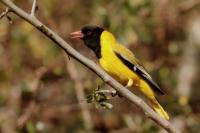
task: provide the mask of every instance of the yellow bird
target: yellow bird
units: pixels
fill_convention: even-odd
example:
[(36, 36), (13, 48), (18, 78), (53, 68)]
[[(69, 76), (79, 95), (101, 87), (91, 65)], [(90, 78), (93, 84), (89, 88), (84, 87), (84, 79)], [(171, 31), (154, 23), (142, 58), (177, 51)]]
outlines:
[(154, 110), (164, 118), (168, 120), (169, 119), (169, 115), (165, 111), (159, 103), (156, 98), (156, 94), (164, 94), (162, 90), (159, 87), (153, 80), (151, 77), (145, 70), (139, 62), (131, 51), (119, 43), (117, 41), (111, 32), (107, 31), (100, 27), (96, 26), (93, 26), (89, 25), (91, 26), (86, 26), (81, 29), (81, 31), (77, 31), (72, 33), (71, 32), (72, 38), (79, 38), (83, 40), (87, 47), (88, 47), (93, 50), (96, 56), (99, 60), (100, 64), (104, 70), (108, 73), (119, 82), (125, 86), (128, 87), (133, 87), (138, 89), (139, 90), (149, 99)]

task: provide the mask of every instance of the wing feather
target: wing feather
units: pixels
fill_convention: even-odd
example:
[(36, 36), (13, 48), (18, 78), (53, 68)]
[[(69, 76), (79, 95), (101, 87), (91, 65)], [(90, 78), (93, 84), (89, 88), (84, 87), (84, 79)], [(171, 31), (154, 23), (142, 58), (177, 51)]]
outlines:
[[(160, 88), (153, 80), (151, 77), (139, 63), (139, 62), (134, 56), (132, 52), (127, 49), (123, 47), (123, 49), (121, 49), (121, 50), (125, 51), (123, 52), (120, 51), (116, 51), (116, 49), (113, 49), (113, 50), (116, 55), (125, 65), (139, 76), (149, 84), (153, 90), (159, 94), (165, 95), (164, 94), (164, 93)], [(127, 53), (128, 50), (128, 57), (127, 55), (126, 57)], [(125, 54), (124, 52), (126, 52)]]

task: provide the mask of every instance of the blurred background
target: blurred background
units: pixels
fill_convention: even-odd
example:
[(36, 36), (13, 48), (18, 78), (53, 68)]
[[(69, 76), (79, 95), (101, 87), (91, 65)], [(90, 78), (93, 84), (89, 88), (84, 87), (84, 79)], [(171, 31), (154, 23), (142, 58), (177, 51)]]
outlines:
[[(84, 66), (68, 56), (55, 44), (29, 24), (15, 15), (10, 13), (8, 20), (6, 17), (0, 20), (0, 129), (1, 133), (13, 133), (17, 132), (24, 133), (91, 133), (89, 132), (101, 133), (166, 133), (161, 128), (152, 121), (146, 118), (140, 109), (128, 101), (124, 98), (115, 97), (100, 105), (94, 101), (90, 101), (93, 103), (86, 103), (88, 94), (91, 97), (95, 89), (99, 86), (103, 89), (107, 89), (110, 87), (105, 85), (101, 79)], [(114, 0), (89, 0), (85, 1), (81, 0), (38, 0), (38, 5), (39, 9), (36, 15), (41, 21), (52, 29), (68, 42), (83, 55), (98, 63), (93, 53), (87, 48), (83, 44), (80, 40), (72, 40), (68, 37), (70, 32), (78, 30), (82, 27), (89, 24), (99, 25), (112, 32), (120, 42), (133, 51), (143, 64), (155, 80), (167, 94), (158, 98), (160, 102), (170, 115), (172, 123), (184, 133), (196, 133), (200, 132), (200, 41), (200, 0), (122, 0), (118, 1)], [(32, 0), (13, 0), (16, 4), (26, 11), (30, 12)], [(114, 107), (111, 109), (105, 109), (104, 104)], [(0, 5), (0, 11), (6, 8), (1, 4)]]

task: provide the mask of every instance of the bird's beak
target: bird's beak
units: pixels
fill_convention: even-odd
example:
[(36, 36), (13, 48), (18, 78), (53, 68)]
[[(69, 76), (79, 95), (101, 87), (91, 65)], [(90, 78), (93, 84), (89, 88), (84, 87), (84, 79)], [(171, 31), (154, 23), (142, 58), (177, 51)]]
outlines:
[(72, 39), (77, 38), (81, 39), (85, 36), (84, 35), (81, 31), (77, 31), (70, 33)]

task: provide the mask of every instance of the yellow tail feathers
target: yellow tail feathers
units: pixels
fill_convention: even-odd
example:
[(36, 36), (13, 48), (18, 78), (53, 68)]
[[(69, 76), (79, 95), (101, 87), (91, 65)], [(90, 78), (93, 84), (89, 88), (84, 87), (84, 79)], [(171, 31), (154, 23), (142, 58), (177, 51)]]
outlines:
[(169, 120), (169, 115), (168, 114), (162, 107), (158, 102), (156, 99), (155, 100), (151, 100), (152, 105), (154, 110), (160, 115), (167, 120)]

